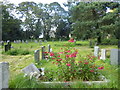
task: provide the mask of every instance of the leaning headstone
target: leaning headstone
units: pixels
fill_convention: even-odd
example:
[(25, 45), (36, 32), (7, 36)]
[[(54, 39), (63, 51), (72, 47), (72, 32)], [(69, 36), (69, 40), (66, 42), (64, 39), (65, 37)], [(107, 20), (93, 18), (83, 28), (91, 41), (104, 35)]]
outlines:
[(44, 54), (45, 50), (45, 46), (43, 46), (41, 47), (42, 59), (45, 59), (45, 52)]
[(110, 55), (110, 60), (112, 65), (120, 65), (120, 49), (112, 49)]
[(40, 72), (36, 66), (32, 63), (33, 64), (31, 64), (28, 66), (22, 69), (22, 70), (25, 74), (30, 75), (31, 72), (35, 72), (40, 73)]
[(39, 62), (39, 57), (40, 53), (39, 55), (39, 50), (35, 50), (34, 55), (35, 62)]
[(97, 57), (98, 57), (99, 53), (99, 46), (94, 46), (94, 56)]
[(9, 87), (8, 83), (9, 79), (9, 63), (5, 62), (0, 62), (0, 90), (2, 90), (4, 88), (8, 88)]
[(48, 52), (50, 52), (50, 49), (51, 47), (48, 43)]
[(101, 55), (100, 59), (105, 60), (106, 58), (106, 50), (105, 49), (101, 49)]
[(24, 43), (24, 40), (22, 40), (22, 43)]

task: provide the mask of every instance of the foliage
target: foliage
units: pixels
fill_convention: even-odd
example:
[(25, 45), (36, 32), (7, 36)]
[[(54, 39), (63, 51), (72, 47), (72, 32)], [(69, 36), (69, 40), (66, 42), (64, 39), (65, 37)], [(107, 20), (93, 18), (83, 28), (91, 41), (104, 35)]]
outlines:
[[(109, 36), (109, 38), (118, 38), (118, 33), (117, 35), (118, 29), (120, 26), (118, 26), (119, 18), (119, 14), (120, 10), (119, 12), (120, 6), (119, 8), (119, 3), (110, 2), (112, 3), (107, 2), (103, 2), (99, 3), (99, 2), (88, 3), (80, 2), (80, 3), (74, 6), (71, 10), (72, 10), (71, 21), (72, 21), (73, 35), (77, 37), (79, 40), (79, 38), (82, 39), (90, 39), (95, 38), (93, 39), (97, 38), (97, 43), (101, 43), (102, 38), (105, 38)], [(115, 11), (107, 13), (107, 8), (109, 8), (113, 10)], [(113, 8), (113, 4), (115, 5)]]
[(27, 50), (17, 49), (13, 49), (6, 52), (2, 52), (8, 55), (26, 55), (31, 53)]
[[(53, 61), (52, 63), (57, 65), (58, 69), (57, 70), (57, 75), (58, 75), (57, 79), (61, 81), (65, 81), (80, 80), (78, 79), (85, 80), (98, 80), (100, 75), (99, 70), (104, 69), (104, 67), (102, 66), (100, 67), (95, 65), (95, 63), (94, 63), (96, 59), (94, 56), (91, 56), (89, 55), (85, 57), (80, 57), (80, 54), (78, 54), (78, 50), (74, 48), (67, 47), (65, 48), (61, 48), (60, 52), (54, 53), (56, 52), (51, 52), (48, 54), (48, 52), (46, 52), (49, 56), (50, 55), (48, 58), (49, 58)], [(79, 60), (76, 60), (77, 57), (79, 57)]]

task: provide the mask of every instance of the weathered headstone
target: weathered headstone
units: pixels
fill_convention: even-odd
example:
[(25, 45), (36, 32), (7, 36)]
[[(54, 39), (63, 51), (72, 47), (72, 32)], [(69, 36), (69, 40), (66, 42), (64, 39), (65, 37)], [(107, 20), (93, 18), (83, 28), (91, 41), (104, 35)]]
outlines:
[(39, 54), (40, 56), (39, 51), (40, 50), (35, 50), (34, 55), (35, 62), (39, 62), (40, 58), (39, 60)]
[(32, 63), (33, 64), (31, 64), (28, 66), (22, 69), (22, 70), (25, 74), (30, 75), (31, 72), (35, 72), (40, 73), (40, 72), (36, 66)]
[(45, 50), (45, 46), (42, 46), (41, 49), (42, 59), (45, 59), (45, 52), (44, 54)]
[(97, 57), (98, 57), (99, 53), (99, 46), (94, 46), (94, 56)]
[(9, 79), (9, 63), (5, 62), (0, 62), (0, 90), (2, 90), (2, 88), (8, 88), (9, 87), (8, 83)]
[(112, 65), (120, 65), (120, 49), (112, 49), (110, 55), (110, 60)]
[(50, 52), (51, 47), (48, 43), (48, 52)]
[(105, 49), (101, 49), (101, 55), (100, 59), (105, 60), (106, 58), (106, 50)]

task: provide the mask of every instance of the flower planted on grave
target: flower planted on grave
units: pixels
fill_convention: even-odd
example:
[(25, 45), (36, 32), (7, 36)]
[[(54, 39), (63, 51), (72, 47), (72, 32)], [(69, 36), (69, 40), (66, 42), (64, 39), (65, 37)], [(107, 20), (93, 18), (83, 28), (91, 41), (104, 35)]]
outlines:
[[(88, 55), (85, 57), (80, 57), (80, 54), (79, 54), (77, 49), (73, 48), (68, 48), (68, 47), (60, 50), (63, 50), (61, 51), (56, 53), (54, 52), (49, 53), (49, 57), (52, 61), (52, 64), (55, 64), (57, 67), (56, 73), (58, 74), (55, 74), (59, 76), (56, 78), (60, 81), (66, 81), (81, 80), (86, 81), (95, 80), (99, 80), (100, 72), (98, 71), (104, 69), (104, 67), (102, 66), (97, 66), (95, 63), (95, 61), (97, 58), (93, 56), (89, 55)], [(80, 58), (77, 58), (78, 57)]]
[(76, 40), (75, 42), (74, 38), (70, 38), (72, 39), (68, 40), (69, 44), (68, 42), (68, 46), (74, 46), (76, 44)]

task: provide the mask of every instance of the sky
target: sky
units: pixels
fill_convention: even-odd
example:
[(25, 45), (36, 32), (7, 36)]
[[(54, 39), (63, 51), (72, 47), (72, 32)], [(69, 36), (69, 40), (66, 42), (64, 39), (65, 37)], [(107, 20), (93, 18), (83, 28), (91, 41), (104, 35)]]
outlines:
[[(45, 3), (43, 4), (47, 3), (48, 4), (54, 2), (59, 2), (61, 4), (65, 2), (67, 2), (67, 0), (7, 0), (8, 1), (11, 3), (18, 4), (25, 1), (33, 1), (37, 3)], [(6, 0), (2, 0), (4, 1), (6, 1)], [(1, 0), (0, 0), (0, 1), (1, 1)]]

